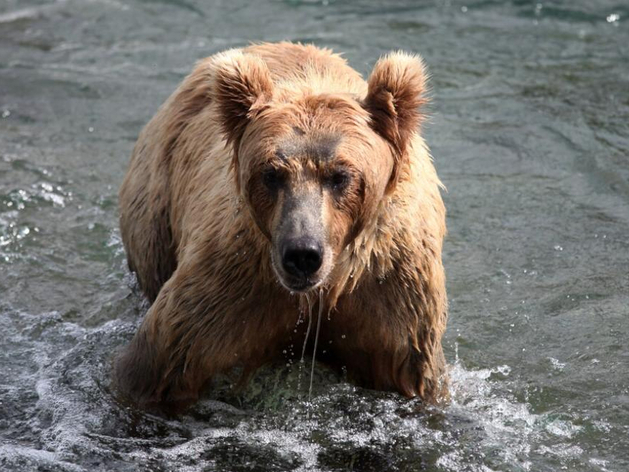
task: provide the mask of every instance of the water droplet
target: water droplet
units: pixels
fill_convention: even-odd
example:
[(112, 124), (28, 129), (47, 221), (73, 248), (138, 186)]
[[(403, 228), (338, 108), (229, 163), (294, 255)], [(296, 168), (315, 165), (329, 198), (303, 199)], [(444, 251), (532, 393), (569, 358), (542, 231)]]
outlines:
[(615, 13), (611, 14), (606, 17), (606, 21), (609, 23), (613, 23), (617, 24), (620, 18), (620, 15)]
[(550, 357), (548, 358), (551, 364), (553, 369), (560, 371), (563, 370), (566, 364), (561, 362), (558, 359)]
[(535, 7), (535, 15), (539, 16), (541, 13), (542, 7), (543, 9), (543, 4), (541, 3), (537, 3)]

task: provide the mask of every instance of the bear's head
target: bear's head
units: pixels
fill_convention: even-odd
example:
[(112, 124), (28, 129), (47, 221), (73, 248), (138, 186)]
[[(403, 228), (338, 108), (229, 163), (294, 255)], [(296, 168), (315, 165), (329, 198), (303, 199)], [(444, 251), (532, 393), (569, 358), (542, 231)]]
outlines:
[(220, 121), (226, 138), (234, 150), (233, 162), (237, 187), (257, 226), (270, 243), (272, 265), (280, 282), (291, 291), (304, 292), (328, 283), (340, 253), (365, 227), (366, 222), (377, 221), (380, 202), (394, 192), (401, 173), (408, 164), (408, 146), (422, 119), (420, 105), (424, 102), (425, 74), (421, 58), (403, 53), (394, 53), (379, 59), (368, 81), (367, 93), (362, 96), (345, 93), (322, 93), (306, 81), (297, 87), (290, 81), (273, 80), (266, 64), (259, 56), (234, 51), (222, 58), (216, 69), (215, 92)]

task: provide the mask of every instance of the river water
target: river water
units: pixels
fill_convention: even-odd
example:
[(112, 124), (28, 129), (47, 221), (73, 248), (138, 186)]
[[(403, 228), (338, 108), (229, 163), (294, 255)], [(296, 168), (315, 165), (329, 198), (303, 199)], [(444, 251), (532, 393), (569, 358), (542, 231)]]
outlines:
[[(355, 471), (628, 471), (629, 464), (629, 5), (621, 0), (532, 2), (528, 1), (274, 1), (270, 2), (179, 0), (5, 0), (0, 5), (0, 464), (2, 470), (80, 471), (84, 470)], [(452, 378), (452, 403), (444, 408), (426, 408), (395, 395), (358, 389), (319, 366), (315, 372), (312, 400), (307, 399), (308, 371), (279, 365), (262, 370), (243, 393), (231, 393), (227, 380), (187, 414), (175, 420), (144, 414), (117, 404), (108, 388), (112, 354), (130, 339), (147, 308), (126, 269), (117, 220), (117, 195), (137, 133), (198, 59), (253, 40), (282, 40), (311, 42), (343, 51), (351, 64), (365, 75), (381, 53), (398, 48), (422, 53), (432, 73), (431, 118), (424, 131), (447, 191), (449, 233), (444, 252), (451, 309), (445, 347)]]

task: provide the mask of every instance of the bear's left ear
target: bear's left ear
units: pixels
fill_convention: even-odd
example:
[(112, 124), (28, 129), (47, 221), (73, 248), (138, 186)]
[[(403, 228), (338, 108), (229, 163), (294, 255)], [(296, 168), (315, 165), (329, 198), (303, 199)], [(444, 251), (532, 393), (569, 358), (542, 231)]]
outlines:
[(247, 125), (264, 106), (271, 100), (273, 92), (273, 85), (267, 65), (260, 56), (244, 53), (240, 50), (233, 50), (217, 55), (215, 62), (215, 82), (214, 93), (218, 108), (222, 129), (228, 142), (233, 144), (236, 152)]
[(426, 74), (424, 65), (420, 57), (402, 52), (395, 52), (387, 55), (378, 60), (368, 80), (368, 92), (364, 105), (371, 116), (371, 125), (374, 130), (392, 144), (398, 155), (398, 159), (403, 155), (413, 132), (417, 131), (424, 116), (419, 109), (426, 101), (424, 94), (426, 87)]

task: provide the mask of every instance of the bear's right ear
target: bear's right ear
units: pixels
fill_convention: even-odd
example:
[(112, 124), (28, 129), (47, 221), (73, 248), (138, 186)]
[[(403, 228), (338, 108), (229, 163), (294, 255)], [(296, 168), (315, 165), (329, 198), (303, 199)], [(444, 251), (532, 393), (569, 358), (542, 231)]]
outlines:
[(228, 142), (234, 145), (236, 151), (247, 125), (264, 106), (272, 99), (273, 85), (268, 68), (260, 56), (245, 54), (239, 50), (233, 50), (217, 55), (215, 65), (216, 69), (214, 93), (217, 102), (223, 131)]

